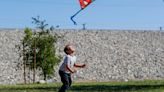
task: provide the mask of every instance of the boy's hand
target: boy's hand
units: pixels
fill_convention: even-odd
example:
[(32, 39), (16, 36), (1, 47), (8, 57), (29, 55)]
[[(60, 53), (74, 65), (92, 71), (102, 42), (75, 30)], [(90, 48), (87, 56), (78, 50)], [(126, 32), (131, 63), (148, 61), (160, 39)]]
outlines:
[(86, 64), (84, 64), (80, 67), (85, 68), (86, 66)]
[(76, 73), (78, 71), (74, 68), (72, 73)]

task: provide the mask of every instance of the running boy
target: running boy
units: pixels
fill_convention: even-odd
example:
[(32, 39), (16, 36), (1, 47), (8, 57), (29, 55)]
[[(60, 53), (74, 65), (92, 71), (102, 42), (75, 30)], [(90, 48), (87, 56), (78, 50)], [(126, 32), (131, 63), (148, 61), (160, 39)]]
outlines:
[(70, 87), (72, 83), (71, 74), (76, 73), (76, 69), (74, 67), (84, 68), (86, 65), (84, 64), (76, 64), (76, 56), (74, 56), (75, 48), (71, 45), (66, 45), (64, 49), (64, 51), (66, 54), (65, 58), (64, 56), (64, 62), (63, 60), (62, 64), (59, 69), (59, 74), (61, 78), (61, 80), (63, 84), (59, 91), (60, 92), (66, 92), (66, 89), (67, 91)]

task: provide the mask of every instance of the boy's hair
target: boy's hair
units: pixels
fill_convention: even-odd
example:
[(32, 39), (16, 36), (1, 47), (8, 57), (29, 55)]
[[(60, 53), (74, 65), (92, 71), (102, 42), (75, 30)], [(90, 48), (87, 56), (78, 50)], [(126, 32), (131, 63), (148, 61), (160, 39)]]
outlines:
[(70, 48), (71, 45), (69, 44), (65, 46), (64, 51), (67, 55), (68, 53), (67, 52)]

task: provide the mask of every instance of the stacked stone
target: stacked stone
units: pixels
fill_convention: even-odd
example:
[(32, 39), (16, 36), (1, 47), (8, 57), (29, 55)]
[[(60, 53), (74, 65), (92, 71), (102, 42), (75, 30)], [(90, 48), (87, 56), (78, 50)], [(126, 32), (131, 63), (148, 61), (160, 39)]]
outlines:
[[(73, 75), (74, 81), (124, 81), (133, 80), (156, 79), (164, 79), (164, 32), (156, 31), (130, 31), (122, 30), (124, 31), (112, 30), (55, 30), (55, 33), (51, 32), (53, 34), (57, 33), (60, 37), (57, 43), (57, 54), (63, 56), (64, 54), (63, 49), (65, 45), (70, 43), (75, 45), (76, 49), (77, 63), (86, 63), (87, 67), (84, 69), (79, 69), (77, 73)], [(22, 58), (19, 57), (19, 52), (17, 47), (20, 43), (20, 40), (23, 39), (23, 30), (19, 31), (13, 30), (4, 30), (0, 32), (0, 73), (0, 84), (12, 84), (23, 83), (23, 63)], [(55, 80), (60, 81), (57, 70), (55, 74)], [(37, 80), (42, 80), (43, 76), (37, 75)], [(32, 78), (32, 75), (28, 78)], [(58, 69), (58, 65), (56, 69)]]
[(16, 49), (18, 44), (19, 44), (21, 39), (22, 39), (23, 32), (12, 30), (7, 30), (3, 31), (0, 31), (0, 84), (13, 84), (22, 82), (23, 77), (22, 73), (23, 74), (19, 56), (19, 53), (17, 49)]

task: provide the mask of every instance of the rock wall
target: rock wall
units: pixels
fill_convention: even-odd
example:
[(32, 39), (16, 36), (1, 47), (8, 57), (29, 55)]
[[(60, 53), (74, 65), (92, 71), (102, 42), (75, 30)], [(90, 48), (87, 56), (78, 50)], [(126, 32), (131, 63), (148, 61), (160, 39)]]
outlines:
[[(86, 63), (87, 67), (84, 69), (79, 69), (77, 73), (72, 76), (75, 81), (124, 81), (133, 80), (156, 79), (164, 79), (164, 32), (154, 31), (133, 31), (103, 30), (54, 30), (59, 35), (63, 37), (58, 40), (57, 47), (57, 53), (62, 56), (64, 55), (63, 50), (64, 46), (69, 43), (73, 44), (76, 48), (77, 62), (82, 63)], [(17, 46), (20, 42), (23, 37), (23, 31), (19, 30), (2, 30), (0, 33), (0, 73), (0, 84), (12, 84), (23, 83), (23, 71), (22, 60), (19, 56), (19, 52)], [(55, 79), (58, 81), (61, 81), (56, 71)], [(37, 75), (37, 80), (39, 80), (43, 77)]]
[(19, 53), (16, 47), (16, 44), (17, 46), (20, 42), (20, 39), (22, 39), (23, 32), (13, 30), (9, 31), (7, 30), (3, 30), (5, 31), (0, 31), (0, 84), (9, 84), (22, 83), (23, 81), (23, 73), (22, 69), (23, 70), (18, 64), (20, 62), (21, 62), (19, 58)]

